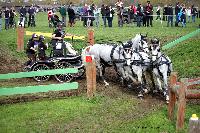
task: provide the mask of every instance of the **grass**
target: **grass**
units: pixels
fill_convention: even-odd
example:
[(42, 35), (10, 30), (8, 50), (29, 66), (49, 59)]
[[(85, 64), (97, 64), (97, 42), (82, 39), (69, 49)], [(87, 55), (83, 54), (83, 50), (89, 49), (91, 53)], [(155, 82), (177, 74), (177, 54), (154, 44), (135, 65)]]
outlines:
[[(91, 100), (87, 100), (84, 96), (65, 98), (67, 99), (46, 100), (10, 105), (4, 105), (0, 106), (0, 131), (3, 132), (142, 132), (154, 133), (159, 132), (175, 132), (175, 122), (170, 122), (167, 118), (167, 110), (166, 106), (158, 107), (156, 106), (155, 110), (150, 110), (150, 108), (143, 108), (137, 104), (142, 102), (132, 97), (125, 95), (121, 97), (111, 97), (100, 95)], [(166, 21), (162, 24), (158, 21), (153, 21), (153, 27), (148, 28), (144, 27), (139, 28), (134, 25), (126, 25), (122, 28), (117, 28), (117, 21), (115, 16), (113, 28), (104, 28), (101, 26), (98, 28), (94, 27), (96, 43), (124, 41), (133, 37), (138, 33), (146, 34), (147, 32), (149, 38), (157, 37), (161, 40), (161, 44), (163, 45), (176, 39), (197, 29), (200, 20), (198, 19), (196, 23), (189, 23), (186, 28), (176, 27), (166, 27)], [(179, 77), (187, 77), (191, 78), (200, 76), (200, 59), (199, 55), (200, 49), (200, 37), (199, 35), (179, 44), (171, 49), (164, 51), (172, 60), (173, 62), (174, 71), (178, 71)], [(0, 45), (4, 50), (0, 52), (7, 52), (14, 58), (25, 61), (26, 57), (25, 53), (16, 52), (16, 29), (11, 29), (9, 30), (0, 32)], [(48, 28), (47, 15), (43, 13), (39, 13), (36, 18), (36, 28), (26, 28), (27, 31), (52, 32), (53, 29)], [(183, 132), (187, 132), (188, 120), (193, 113), (197, 113), (198, 117), (200, 110), (199, 105), (188, 104), (186, 109), (185, 126)], [(71, 34), (87, 36), (87, 28), (82, 27), (82, 22), (77, 22), (74, 28), (67, 27), (65, 30)], [(76, 39), (73, 45), (78, 50), (87, 45), (87, 39), (83, 41)], [(13, 83), (4, 82), (0, 83), (1, 86), (14, 86), (20, 84), (20, 86), (26, 86), (27, 82), (22, 84), (10, 81)], [(24, 40), (25, 44), (31, 36), (25, 36)], [(50, 42), (50, 38), (46, 38), (46, 42)], [(33, 85), (37, 85), (39, 83), (33, 83)], [(147, 110), (147, 114), (143, 112)]]

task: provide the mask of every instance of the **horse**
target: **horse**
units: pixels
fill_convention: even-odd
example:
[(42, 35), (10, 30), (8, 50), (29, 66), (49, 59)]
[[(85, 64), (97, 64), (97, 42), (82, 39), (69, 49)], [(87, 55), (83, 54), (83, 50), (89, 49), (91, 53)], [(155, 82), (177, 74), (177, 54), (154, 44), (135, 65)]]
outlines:
[[(160, 44), (159, 40), (155, 38), (151, 40), (150, 51), (152, 57), (153, 73), (155, 75), (159, 89), (159, 90), (163, 91), (163, 94), (167, 103), (168, 103), (169, 99), (168, 90), (168, 84), (167, 80), (169, 75), (171, 74), (172, 70), (172, 63), (169, 57), (164, 54), (160, 51)], [(161, 80), (162, 80), (164, 84), (163, 85), (163, 90), (162, 87)]]
[[(147, 89), (144, 89), (144, 87), (146, 84), (146, 80), (144, 76), (144, 71), (145, 73), (147, 69), (151, 67), (151, 60), (149, 54), (145, 51), (143, 49), (139, 50), (135, 51), (137, 50), (131, 49), (133, 50), (131, 58), (127, 59), (126, 57), (127, 62), (127, 66), (125, 66), (126, 72), (129, 74), (127, 75), (132, 75), (131, 81), (132, 80), (133, 82), (137, 82), (137, 84), (139, 84), (138, 96), (139, 98), (143, 98), (143, 94), (147, 92)], [(137, 80), (136, 80), (132, 77), (135, 75), (137, 76)], [(144, 49), (146, 49), (145, 47)], [(148, 49), (149, 51), (149, 48)]]
[(126, 64), (125, 59), (125, 58), (127, 59), (131, 58), (131, 54), (130, 52), (125, 50), (124, 48), (128, 46), (129, 47), (131, 47), (135, 49), (139, 49), (138, 43), (139, 44), (142, 38), (141, 35), (138, 34), (130, 41), (123, 43), (121, 41), (122, 45), (117, 45), (99, 44), (95, 44), (91, 46), (87, 46), (82, 52), (82, 59), (85, 60), (85, 55), (93, 55), (96, 63), (96, 65), (99, 70), (99, 74), (106, 86), (109, 85), (107, 81), (104, 79), (105, 67), (110, 66), (114, 66), (115, 68), (115, 69), (122, 78), (122, 80), (127, 78), (130, 75), (126, 75), (124, 68), (124, 64)]

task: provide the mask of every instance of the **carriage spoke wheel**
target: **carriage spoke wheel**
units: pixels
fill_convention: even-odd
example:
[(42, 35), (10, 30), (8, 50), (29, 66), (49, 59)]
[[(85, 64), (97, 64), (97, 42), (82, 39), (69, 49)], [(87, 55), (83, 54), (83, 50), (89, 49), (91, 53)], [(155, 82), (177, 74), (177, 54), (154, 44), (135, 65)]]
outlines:
[[(83, 76), (85, 73), (85, 67), (81, 67), (83, 68), (78, 68), (78, 73), (76, 73), (75, 72), (74, 77), (77, 78), (83, 77)], [(80, 61), (73, 67), (76, 68), (82, 65), (82, 62)]]
[(74, 76), (75, 78), (79, 78), (83, 76), (85, 73), (85, 68), (80, 68), (79, 70), (78, 68), (78, 73), (75, 73)]
[[(32, 70), (33, 71), (38, 71), (45, 70), (49, 70), (50, 68), (45, 64), (38, 64), (34, 66)], [(39, 82), (43, 82), (49, 80), (50, 76), (51, 75), (46, 75), (44, 76), (37, 76), (33, 77), (33, 79)]]
[[(74, 77), (73, 74), (67, 73), (65, 74), (59, 74), (55, 75), (56, 80), (60, 82), (70, 82), (73, 78)], [(73, 67), (70, 63), (64, 62), (61, 62), (57, 63), (55, 68), (58, 69), (73, 68)]]

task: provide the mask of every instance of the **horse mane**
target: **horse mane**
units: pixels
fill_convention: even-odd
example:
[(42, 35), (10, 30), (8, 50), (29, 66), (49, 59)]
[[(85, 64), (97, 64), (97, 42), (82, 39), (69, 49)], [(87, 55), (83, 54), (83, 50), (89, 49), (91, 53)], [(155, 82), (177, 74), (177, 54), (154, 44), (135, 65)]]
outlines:
[(139, 45), (138, 44), (141, 40), (141, 35), (139, 34), (135, 34), (137, 35), (133, 38), (131, 40), (133, 44), (132, 47), (134, 49), (139, 49)]

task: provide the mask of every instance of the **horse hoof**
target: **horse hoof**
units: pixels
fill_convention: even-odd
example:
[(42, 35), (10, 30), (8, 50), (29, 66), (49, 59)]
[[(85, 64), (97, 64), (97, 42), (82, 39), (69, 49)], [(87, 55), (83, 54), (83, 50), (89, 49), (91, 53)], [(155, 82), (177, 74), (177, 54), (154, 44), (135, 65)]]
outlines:
[(130, 83), (128, 86), (128, 89), (132, 89), (132, 85)]
[(143, 94), (138, 94), (138, 98), (141, 100), (143, 100)]
[(148, 93), (148, 89), (143, 89), (143, 90), (145, 94)]
[(170, 96), (166, 95), (166, 101), (169, 101), (169, 97)]
[(109, 83), (105, 83), (105, 86), (109, 86)]

